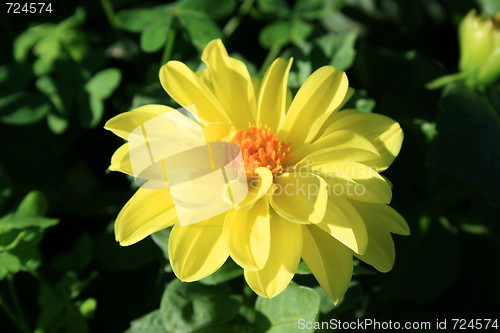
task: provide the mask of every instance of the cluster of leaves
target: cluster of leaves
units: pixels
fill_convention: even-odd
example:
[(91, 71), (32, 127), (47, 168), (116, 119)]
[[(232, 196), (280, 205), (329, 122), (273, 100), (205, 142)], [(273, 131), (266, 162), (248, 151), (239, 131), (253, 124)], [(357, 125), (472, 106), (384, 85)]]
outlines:
[(14, 281), (15, 275), (21, 272), (29, 273), (30, 279), (30, 285), (38, 285), (37, 300), (41, 310), (36, 320), (36, 330), (40, 332), (60, 330), (78, 332), (85, 332), (87, 327), (86, 320), (92, 316), (96, 306), (95, 298), (83, 298), (79, 297), (91, 279), (81, 280), (75, 271), (68, 270), (56, 281), (49, 284), (41, 273), (42, 257), (39, 250), (39, 245), (46, 229), (55, 226), (59, 223), (58, 219), (44, 217), (47, 211), (47, 200), (41, 192), (33, 191), (27, 194), (15, 210), (0, 218), (0, 281), (7, 281), (10, 297), (0, 292), (0, 307), (17, 324), (19, 329), (24, 332), (30, 332), (30, 325), (25, 315), (25, 310), (21, 307)]
[(141, 33), (140, 42), (141, 49), (145, 52), (154, 52), (159, 50), (165, 46), (167, 40), (172, 40), (176, 29), (180, 28), (187, 33), (191, 42), (198, 50), (202, 50), (205, 45), (211, 40), (222, 37), (222, 31), (215, 21), (229, 16), (236, 8), (236, 0), (223, 1), (214, 6), (213, 2), (209, 1), (185, 0), (180, 0), (171, 4), (155, 6), (155, 7), (131, 9), (126, 9), (119, 12), (116, 17), (116, 23), (118, 27), (126, 31), (137, 33)]
[[(363, 317), (397, 321), (492, 317), (500, 304), (500, 291), (486, 254), (499, 251), (499, 189), (500, 85), (494, 85), (482, 93), (454, 83), (441, 92), (425, 90), (427, 83), (450, 72), (456, 72), (458, 53), (455, 36), (458, 19), (478, 4), (485, 13), (498, 13), (497, 0), (425, 0), (421, 1), (377, 0), (228, 0), (217, 2), (201, 0), (154, 1), (145, 5), (139, 1), (105, 0), (83, 3), (60, 17), (28, 27), (11, 21), (12, 37), (0, 36), (10, 52), (0, 53), (0, 130), (5, 136), (2, 149), (8, 157), (0, 163), (0, 274), (0, 320), (6, 319), (6, 330), (49, 332), (224, 332), (296, 332), (298, 321), (354, 320)], [(198, 282), (182, 283), (176, 279), (168, 262), (168, 229), (127, 249), (114, 244), (112, 221), (132, 193), (133, 186), (121, 175), (104, 174), (112, 153), (121, 143), (100, 129), (104, 120), (128, 109), (150, 103), (176, 105), (158, 85), (158, 66), (171, 59), (181, 60), (195, 70), (201, 69), (200, 52), (207, 42), (221, 37), (232, 55), (246, 62), (252, 75), (261, 76), (275, 56), (294, 57), (288, 85), (294, 92), (316, 68), (329, 64), (348, 72), (351, 86), (358, 89), (346, 107), (385, 114), (399, 121), (406, 134), (401, 155), (385, 174), (395, 185), (394, 206), (409, 222), (413, 236), (396, 239), (397, 261), (392, 273), (381, 274), (359, 262), (355, 262), (354, 279), (343, 300), (333, 305), (303, 262), (292, 283), (278, 298), (266, 299), (256, 296), (245, 284), (241, 268), (229, 260), (218, 272)]]
[(44, 229), (51, 227), (57, 224), (59, 220), (43, 217), (47, 210), (47, 204), (45, 199), (40, 192), (33, 191), (27, 194), (14, 212), (7, 214), (0, 218), (1, 251), (0, 254), (0, 279), (5, 279), (6, 277), (19, 272), (19, 271), (36, 272), (41, 262), (37, 246), (43, 235)]
[(101, 69), (106, 59), (101, 55), (90, 52), (90, 46), (82, 28), (86, 15), (84, 9), (78, 8), (72, 16), (58, 23), (43, 23), (25, 31), (16, 38), (13, 44), (13, 52), (14, 62), (0, 66), (0, 86), (3, 92), (0, 101), (0, 122), (12, 125), (28, 125), (46, 118), (50, 130), (57, 134), (63, 133), (74, 118), (78, 119), (81, 126), (85, 128), (93, 128), (101, 121), (104, 110), (104, 102), (120, 84), (121, 72), (115, 68)]

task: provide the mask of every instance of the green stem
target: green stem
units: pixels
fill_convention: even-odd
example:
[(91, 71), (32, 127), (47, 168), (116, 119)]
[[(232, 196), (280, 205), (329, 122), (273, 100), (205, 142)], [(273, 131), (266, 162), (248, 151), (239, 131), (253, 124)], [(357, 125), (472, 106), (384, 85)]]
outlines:
[[(28, 333), (32, 331), (29, 328), (23, 311), (18, 298), (13, 278), (13, 277), (10, 273), (7, 277), (8, 285), (10, 294), (14, 307), (14, 309), (17, 314), (16, 316), (12, 316), (18, 318), (14, 321), (21, 331)], [(3, 301), (2, 303), (5, 307), (6, 304)], [(10, 313), (13, 315), (13, 312)]]
[(281, 46), (275, 45), (276, 46), (272, 46), (268, 53), (268, 54), (265, 59), (260, 70), (260, 74), (261, 72), (262, 76), (274, 60), (279, 54), (281, 50)]
[(426, 84), (426, 89), (431, 90), (439, 89), (451, 83), (464, 80), (466, 77), (465, 73), (459, 72), (461, 73), (457, 73), (443, 76), (436, 79)]
[(110, 25), (116, 32), (119, 32), (119, 30), (115, 23), (115, 19), (114, 21), (115, 16), (115, 12), (112, 4), (110, 0), (101, 0), (101, 5), (104, 11)]
[(166, 43), (163, 54), (162, 59), (162, 65), (171, 60), (176, 33), (176, 26), (175, 21), (174, 21), (168, 33)]
[(255, 0), (244, 0), (238, 11), (237, 15), (233, 16), (227, 23), (224, 27), (223, 29), (223, 33), (226, 38), (230, 37), (238, 27), (242, 20), (250, 10), (252, 7)]
[(12, 321), (13, 322), (17, 325), (19, 329), (23, 329), (20, 327), (20, 323), (19, 325), (18, 320), (15, 315), (14, 312), (7, 303), (3, 300), (2, 295), (0, 295), (0, 307), (7, 315)]

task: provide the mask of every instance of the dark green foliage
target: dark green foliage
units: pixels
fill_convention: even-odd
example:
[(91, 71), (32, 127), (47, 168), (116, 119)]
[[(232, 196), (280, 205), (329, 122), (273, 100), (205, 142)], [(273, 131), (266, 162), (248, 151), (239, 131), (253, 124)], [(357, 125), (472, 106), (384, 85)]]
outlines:
[[(459, 56), (456, 29), (461, 18), (473, 7), (493, 17), (499, 10), (498, 0), (296, 0), (181, 0), (173, 1), (104, 0), (75, 2), (53, 1), (54, 15), (8, 14), (0, 20), (0, 136), (0, 332), (58, 332), (197, 333), (237, 332), (246, 333), (313, 332), (312, 328), (298, 331), (298, 321), (354, 321), (360, 317), (383, 321), (434, 321), (455, 318), (498, 318), (500, 305), (497, 256), (500, 250), (500, 84), (483, 91), (473, 91), (455, 81)], [(288, 85), (294, 93), (314, 70), (328, 64), (348, 72), (350, 86), (357, 90), (345, 107), (387, 115), (400, 122), (406, 137), (399, 157), (384, 174), (395, 185), (392, 205), (407, 219), (413, 235), (406, 237), (394, 236), (397, 260), (393, 271), (383, 274), (356, 260), (353, 280), (344, 298), (335, 306), (323, 292), (307, 266), (302, 262), (292, 284), (273, 300), (259, 297), (244, 283), (243, 270), (230, 259), (216, 273), (197, 282), (185, 283), (176, 279), (168, 260), (169, 228), (127, 248), (115, 243), (112, 222), (136, 188), (133, 180), (122, 174), (106, 172), (112, 154), (123, 142), (102, 129), (106, 119), (144, 104), (178, 105), (161, 89), (157, 73), (162, 64), (173, 59), (182, 61), (195, 71), (204, 68), (199, 55), (208, 41), (221, 37), (231, 55), (246, 62), (252, 75), (261, 76), (276, 57), (294, 58)], [(429, 87), (446, 86), (442, 91), (425, 89)]]

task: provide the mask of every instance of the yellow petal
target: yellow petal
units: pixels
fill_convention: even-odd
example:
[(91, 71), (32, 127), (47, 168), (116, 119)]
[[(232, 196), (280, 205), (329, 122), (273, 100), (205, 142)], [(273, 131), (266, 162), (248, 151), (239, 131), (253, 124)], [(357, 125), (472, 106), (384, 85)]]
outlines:
[(275, 179), (275, 184), (271, 190), (270, 195), (270, 203), (274, 210), (284, 218), (297, 223), (318, 223), (322, 221), (324, 217), (327, 205), (328, 195), (328, 184), (320, 177), (311, 173), (301, 172), (293, 172), (291, 173), (284, 173)]
[(302, 250), (302, 226), (298, 224), (287, 221), (276, 214), (272, 214), (270, 223), (271, 229), (271, 241), (269, 258), (262, 270), (256, 271), (251, 271), (245, 270), (244, 275), (249, 286), (260, 296), (268, 298), (272, 298), (282, 292), (287, 286), (293, 277), (300, 261), (300, 257)]
[(143, 239), (153, 233), (173, 225), (178, 221), (176, 213), (172, 199), (168, 189), (148, 189), (140, 188), (125, 205), (119, 213), (114, 225), (116, 240), (123, 246), (131, 245)]
[(170, 235), (168, 249), (170, 261), (173, 270), (175, 274), (181, 281), (190, 282), (199, 280), (212, 274), (222, 266), (228, 257), (229, 254), (226, 242), (223, 236), (223, 226), (226, 213), (217, 216), (202, 222), (182, 227), (178, 224), (174, 226)]
[[(364, 164), (365, 161), (369, 161), (378, 156), (378, 153), (363, 148), (359, 148), (339, 145), (334, 147), (326, 148), (310, 153), (312, 154), (307, 155), (298, 162), (296, 162), (296, 167), (302, 168), (307, 167), (311, 165), (343, 160), (344, 161), (352, 161)], [(291, 164), (296, 158), (292, 158), (290, 162)]]
[(348, 81), (345, 73), (336, 69), (331, 66), (324, 66), (315, 71), (304, 83), (293, 100), (277, 135), (285, 141), (292, 141), (296, 146), (300, 146), (304, 141), (309, 131), (315, 132), (317, 128), (321, 127), (322, 123), (317, 122), (322, 115), (332, 113), (343, 101), (348, 89)]
[(170, 111), (175, 110), (165, 105), (145, 105), (132, 110), (132, 111), (121, 113), (107, 121), (104, 128), (111, 131), (116, 135), (128, 141), (129, 134), (135, 129), (146, 122), (160, 115)]
[(321, 175), (328, 184), (329, 188), (329, 193), (335, 195), (342, 195), (349, 198), (366, 202), (383, 203), (389, 203), (392, 197), (392, 191), (389, 183), (373, 169), (363, 164), (350, 161), (334, 161), (315, 164), (307, 167), (309, 171)]
[[(311, 128), (308, 132), (306, 137), (305, 142), (310, 142), (319, 135), (322, 128), (323, 128), (325, 123), (335, 112), (332, 113), (326, 113), (317, 118), (318, 119), (314, 122), (315, 126)], [(356, 90), (350, 87), (349, 87), (344, 98), (340, 104), (334, 111), (341, 110), (344, 105), (350, 100), (353, 95), (355, 91)]]
[(133, 175), (133, 172), (129, 154), (129, 150), (128, 143), (125, 143), (117, 149), (114, 153), (111, 158), (111, 163), (108, 169), (112, 171), (117, 171), (125, 173), (129, 175)]
[(393, 240), (389, 232), (382, 229), (374, 229), (372, 230), (368, 229), (369, 237), (369, 246), (363, 255), (356, 254), (354, 255), (364, 262), (372, 266), (380, 272), (389, 272), (393, 267), (395, 259), (395, 252)]
[(237, 211), (233, 209), (227, 213), (224, 225), (224, 235), (229, 248), (229, 253), (232, 259), (239, 265), (247, 270), (258, 270), (262, 269), (268, 260), (270, 247), (270, 224), (269, 205), (266, 196), (260, 200), (251, 209)]
[(212, 124), (203, 127), (204, 136), (207, 142), (230, 142), (236, 133), (236, 130), (233, 124)]
[(160, 81), (163, 87), (172, 98), (182, 106), (195, 105), (198, 115), (204, 123), (228, 123), (229, 119), (225, 113), (221, 105), (210, 89), (201, 79), (184, 64), (178, 61), (171, 61), (160, 68)]
[(352, 251), (351, 251), (328, 234), (313, 225), (303, 226), (303, 234), (304, 242), (302, 256), (303, 259), (323, 289), (335, 304), (341, 299), (347, 290), (352, 277), (353, 268)]
[(346, 199), (341, 196), (332, 195), (329, 198), (325, 217), (321, 223), (317, 224), (317, 226), (357, 253), (364, 253), (368, 245), (368, 237), (366, 228), (362, 218), (351, 203)]
[(355, 254), (359, 259), (372, 266), (380, 272), (387, 272), (391, 270), (394, 264), (395, 258), (395, 247), (390, 233), (386, 226), (386, 224), (381, 221), (375, 211), (371, 209), (363, 203), (354, 203), (365, 223), (367, 230), (369, 242), (366, 251), (361, 255)]
[(273, 183), (273, 175), (269, 169), (262, 167), (260, 167), (254, 170), (257, 174), (257, 177), (252, 178), (248, 183), (248, 193), (244, 200), (237, 204), (233, 207), (238, 210), (245, 210), (250, 208), (259, 200), (268, 193)]
[(332, 153), (336, 155), (325, 161), (342, 160), (354, 161), (363, 163), (372, 159), (379, 157), (377, 148), (366, 138), (352, 131), (340, 130), (323, 135), (317, 139), (310, 143), (305, 143), (299, 148), (293, 151), (293, 157), (290, 163), (296, 162), (297, 165), (305, 165), (313, 163), (319, 163), (318, 159)]
[(213, 88), (212, 84), (209, 70), (206, 68), (202, 70), (195, 73), (201, 80), (210, 90), (213, 94)]
[(271, 65), (267, 71), (262, 82), (261, 89), (259, 96), (257, 120), (257, 124), (263, 124), (268, 125), (273, 132), (276, 132), (283, 118), (284, 118), (287, 105), (287, 87), (289, 70), (292, 64), (292, 59), (288, 60), (277, 58)]
[(354, 132), (364, 137), (372, 143), (377, 149), (379, 157), (363, 162), (365, 164), (375, 168), (378, 171), (382, 171), (388, 168), (400, 151), (403, 139), (403, 132), (399, 124), (392, 119), (383, 115), (374, 113), (365, 113), (355, 110), (343, 110), (332, 114), (325, 124), (322, 133), (326, 134), (341, 130)]
[(239, 128), (247, 127), (249, 123), (255, 123), (256, 107), (256, 101), (253, 84), (250, 75), (246, 66), (242, 61), (229, 57), (225, 48), (221, 40), (217, 39), (210, 42), (205, 48), (202, 55), (202, 59), (207, 65), (213, 90), (216, 97), (220, 102), (231, 121)]
[(405, 220), (396, 210), (389, 206), (384, 204), (377, 204), (367, 203), (355, 201), (350, 201), (354, 206), (358, 212), (364, 216), (370, 216), (371, 220), (375, 221), (374, 224), (384, 226), (389, 232), (401, 235), (410, 235), (410, 228)]

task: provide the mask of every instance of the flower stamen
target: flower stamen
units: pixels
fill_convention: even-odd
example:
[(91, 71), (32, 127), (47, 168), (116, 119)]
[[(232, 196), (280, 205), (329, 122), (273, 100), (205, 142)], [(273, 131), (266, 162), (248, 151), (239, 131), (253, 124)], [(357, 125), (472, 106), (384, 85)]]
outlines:
[(280, 141), (274, 133), (268, 127), (260, 128), (256, 126), (252, 126), (246, 130), (238, 130), (232, 141), (240, 146), (242, 151), (242, 155), (245, 165), (247, 175), (253, 176), (256, 175), (255, 169), (259, 167), (266, 167), (274, 174), (279, 174), (283, 171), (283, 167), (282, 163), (285, 163), (291, 159), (290, 150), (291, 142), (285, 143)]

